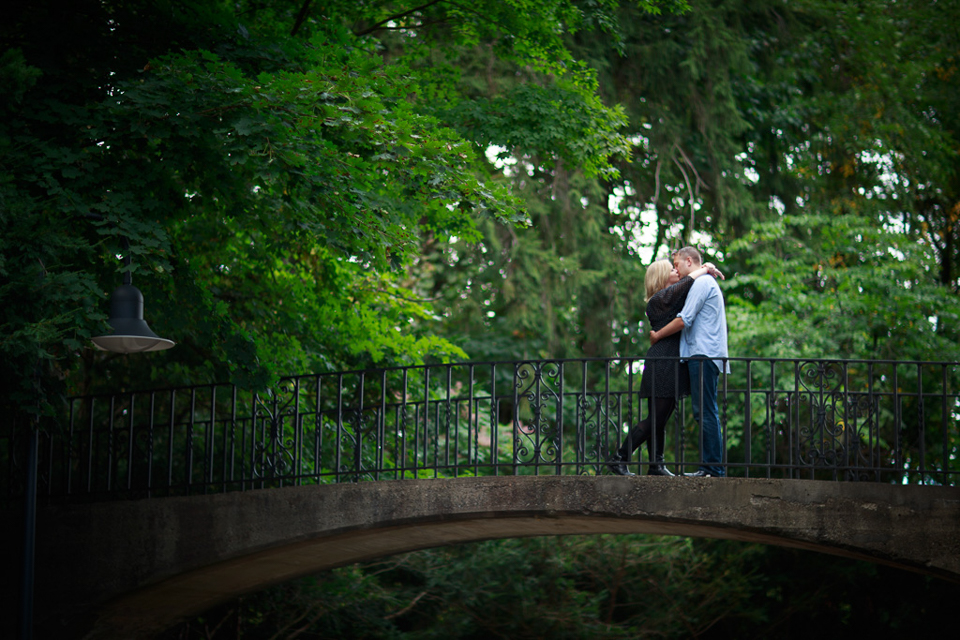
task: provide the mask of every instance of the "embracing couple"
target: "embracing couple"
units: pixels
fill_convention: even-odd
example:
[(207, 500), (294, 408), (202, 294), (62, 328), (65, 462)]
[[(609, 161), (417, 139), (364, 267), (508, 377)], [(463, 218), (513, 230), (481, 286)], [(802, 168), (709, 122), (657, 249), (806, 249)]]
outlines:
[(724, 477), (723, 448), (717, 401), (719, 371), (729, 372), (724, 301), (716, 279), (725, 277), (712, 263), (701, 264), (701, 255), (694, 247), (684, 247), (672, 255), (672, 263), (666, 260), (654, 262), (647, 270), (645, 282), (647, 308), (646, 313), (652, 328), (650, 335), (652, 345), (647, 353), (640, 389), (640, 397), (648, 399), (647, 417), (632, 429), (619, 449), (606, 462), (617, 475), (632, 475), (626, 464), (631, 453), (646, 441), (650, 463), (648, 475), (673, 476), (663, 463), (665, 427), (680, 397), (691, 394), (695, 418), (702, 430), (701, 466), (697, 472), (683, 474), (692, 477)]

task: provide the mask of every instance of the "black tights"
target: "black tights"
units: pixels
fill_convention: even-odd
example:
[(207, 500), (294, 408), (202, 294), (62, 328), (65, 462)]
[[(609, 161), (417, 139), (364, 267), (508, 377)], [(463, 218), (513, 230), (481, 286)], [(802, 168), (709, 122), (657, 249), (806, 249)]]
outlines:
[[(622, 444), (618, 452), (622, 460), (628, 460), (630, 454), (638, 448), (643, 442), (647, 442), (648, 458), (651, 462), (663, 459), (665, 435), (665, 427), (676, 406), (676, 399), (672, 397), (659, 397), (655, 398), (648, 398), (648, 416), (632, 428), (627, 438)], [(655, 437), (651, 439), (651, 431), (650, 427), (654, 414), (654, 408), (656, 417), (656, 428)]]

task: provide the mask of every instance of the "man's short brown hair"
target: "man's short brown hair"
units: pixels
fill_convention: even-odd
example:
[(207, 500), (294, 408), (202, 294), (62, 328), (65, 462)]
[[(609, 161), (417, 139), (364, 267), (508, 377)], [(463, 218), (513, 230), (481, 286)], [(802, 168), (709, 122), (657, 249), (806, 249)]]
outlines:
[(700, 265), (702, 261), (700, 253), (697, 249), (691, 246), (686, 246), (673, 253), (673, 259), (682, 258), (680, 259), (690, 258), (695, 264)]

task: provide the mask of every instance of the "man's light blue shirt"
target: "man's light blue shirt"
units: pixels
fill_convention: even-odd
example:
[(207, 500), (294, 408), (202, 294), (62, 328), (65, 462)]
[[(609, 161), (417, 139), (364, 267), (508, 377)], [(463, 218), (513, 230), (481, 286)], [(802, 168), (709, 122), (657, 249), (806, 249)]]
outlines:
[(724, 300), (719, 287), (713, 276), (705, 275), (696, 279), (689, 292), (683, 308), (678, 317), (682, 318), (684, 325), (681, 333), (680, 348), (681, 359), (696, 355), (711, 357), (719, 370), (730, 374), (730, 366), (725, 360), (728, 356), (727, 331)]

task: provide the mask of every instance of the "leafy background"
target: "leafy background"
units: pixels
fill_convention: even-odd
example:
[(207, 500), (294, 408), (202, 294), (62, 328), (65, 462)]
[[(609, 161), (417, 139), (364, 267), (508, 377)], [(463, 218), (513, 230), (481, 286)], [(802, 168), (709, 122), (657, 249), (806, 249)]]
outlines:
[[(20, 430), (61, 413), (64, 395), (226, 381), (261, 389), (287, 374), (442, 361), (637, 355), (646, 349), (641, 283), (646, 264), (683, 244), (693, 243), (724, 270), (732, 355), (956, 361), (960, 310), (960, 189), (957, 3), (872, 0), (630, 2), (614, 0), (526, 0), (259, 2), (32, 0), (7, 9), (0, 35), (0, 380), (5, 428)], [(381, 637), (414, 636), (599, 637), (645, 636), (790, 637), (798, 619), (824, 630), (871, 630), (882, 636), (938, 621), (952, 586), (879, 568), (773, 549), (713, 542), (632, 537), (488, 542), (468, 548), (427, 552), (341, 570), (251, 596), (171, 632), (182, 637), (240, 634)], [(106, 300), (120, 280), (126, 253), (152, 329), (179, 344), (170, 351), (128, 357), (91, 350), (88, 338), (106, 332)]]

